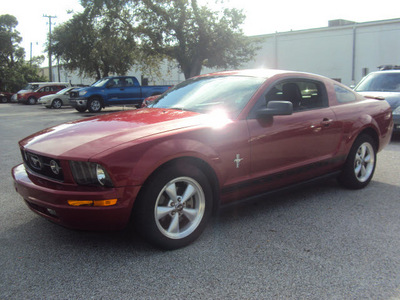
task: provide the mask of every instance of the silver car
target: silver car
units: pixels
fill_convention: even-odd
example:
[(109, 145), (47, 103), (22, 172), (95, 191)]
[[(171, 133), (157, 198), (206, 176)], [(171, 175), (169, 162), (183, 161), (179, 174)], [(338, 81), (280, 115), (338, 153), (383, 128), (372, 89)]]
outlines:
[(400, 70), (387, 70), (383, 71), (379, 71), (370, 73), (361, 80), (359, 84), (355, 87), (355, 91), (367, 97), (381, 98), (386, 100), (388, 102), (392, 109), (394, 125), (393, 133), (400, 133)]
[(62, 107), (62, 106), (66, 106), (70, 105), (69, 98), (70, 91), (76, 88), (77, 87), (68, 87), (66, 88), (61, 90), (55, 94), (47, 95), (40, 98), (39, 97), (38, 103), (41, 104), (47, 108), (53, 108), (58, 109)]

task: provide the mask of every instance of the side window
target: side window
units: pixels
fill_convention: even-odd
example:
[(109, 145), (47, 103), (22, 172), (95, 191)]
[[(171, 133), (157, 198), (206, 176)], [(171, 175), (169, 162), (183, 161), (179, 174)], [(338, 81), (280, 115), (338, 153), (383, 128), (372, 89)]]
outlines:
[(132, 78), (126, 78), (126, 86), (132, 87), (133, 85), (134, 87), (134, 83)]
[(120, 82), (119, 78), (115, 78), (111, 80), (110, 80), (108, 84), (107, 83), (107, 87), (111, 88), (120, 87)]
[(340, 103), (345, 103), (352, 102), (356, 100), (356, 96), (353, 91), (347, 89), (343, 87), (336, 85), (334, 85), (337, 101)]
[(327, 106), (327, 100), (325, 88), (323, 84), (319, 82), (308, 80), (304, 80), (296, 79), (292, 81), (286, 80), (273, 86), (265, 96), (266, 103), (272, 100), (278, 100), (289, 101), (293, 103), (293, 112), (306, 110), (319, 108)]
[(50, 91), (50, 87), (45, 87), (45, 92), (49, 92)]

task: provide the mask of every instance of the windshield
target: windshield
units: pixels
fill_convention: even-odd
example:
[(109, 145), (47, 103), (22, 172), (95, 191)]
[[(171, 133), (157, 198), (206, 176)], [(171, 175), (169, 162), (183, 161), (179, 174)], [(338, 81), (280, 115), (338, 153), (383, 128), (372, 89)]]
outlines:
[(250, 77), (242, 76), (212, 76), (208, 77), (201, 77), (190, 79), (179, 84), (167, 92), (148, 107), (161, 108), (167, 108), (185, 110), (203, 113), (207, 113), (217, 109), (222, 109), (232, 118), (237, 116), (245, 106), (257, 90), (265, 80), (265, 78)]
[(30, 84), (30, 83), (26, 85), (23, 89), (24, 90), (35, 90), (39, 88), (39, 84)]
[(388, 72), (386, 73), (372, 73), (365, 77), (358, 85), (355, 89), (358, 92), (374, 91), (393, 92), (400, 92), (400, 73), (392, 73)]
[(105, 83), (109, 81), (109, 78), (105, 78), (101, 79), (96, 82), (92, 84), (92, 86), (97, 87), (102, 87)]

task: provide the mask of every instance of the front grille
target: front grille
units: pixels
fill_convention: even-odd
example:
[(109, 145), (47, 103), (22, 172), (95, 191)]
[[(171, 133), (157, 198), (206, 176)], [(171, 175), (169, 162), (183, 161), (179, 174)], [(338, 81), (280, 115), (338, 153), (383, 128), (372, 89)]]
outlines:
[(59, 181), (64, 181), (64, 176), (62, 168), (59, 160), (40, 155), (35, 154), (27, 151), (21, 150), (21, 153), (24, 161), (29, 170), (33, 172), (41, 175), (45, 177)]

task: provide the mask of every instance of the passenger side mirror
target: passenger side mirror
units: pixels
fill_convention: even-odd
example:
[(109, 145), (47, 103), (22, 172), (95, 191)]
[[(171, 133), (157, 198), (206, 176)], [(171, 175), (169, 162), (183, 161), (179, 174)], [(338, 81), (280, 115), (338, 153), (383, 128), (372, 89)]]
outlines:
[(287, 101), (269, 101), (266, 108), (262, 108), (257, 111), (257, 118), (264, 118), (268, 116), (281, 115), (291, 115), (293, 112), (293, 105), (291, 102)]

